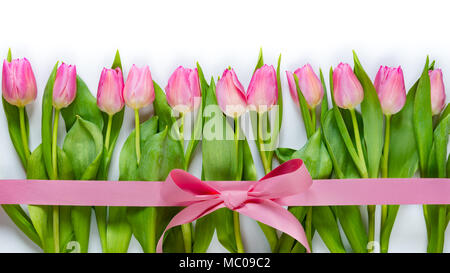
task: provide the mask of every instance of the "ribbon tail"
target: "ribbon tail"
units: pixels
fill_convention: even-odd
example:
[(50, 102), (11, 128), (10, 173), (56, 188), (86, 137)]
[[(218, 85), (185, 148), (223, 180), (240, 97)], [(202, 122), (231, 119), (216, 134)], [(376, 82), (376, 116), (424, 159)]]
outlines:
[(295, 217), (294, 215), (277, 203), (273, 201), (264, 199), (258, 199), (246, 203), (243, 207), (236, 209), (236, 211), (253, 219), (263, 223), (283, 232), (289, 235), (295, 239), (303, 245), (306, 249), (309, 254), (310, 249), (305, 232), (303, 227)]
[(217, 199), (202, 201), (192, 204), (181, 210), (178, 214), (174, 216), (167, 226), (159, 239), (157, 246), (157, 253), (162, 253), (162, 248), (164, 236), (166, 231), (176, 226), (192, 222), (215, 211), (216, 210), (221, 208), (225, 206), (222, 201)]

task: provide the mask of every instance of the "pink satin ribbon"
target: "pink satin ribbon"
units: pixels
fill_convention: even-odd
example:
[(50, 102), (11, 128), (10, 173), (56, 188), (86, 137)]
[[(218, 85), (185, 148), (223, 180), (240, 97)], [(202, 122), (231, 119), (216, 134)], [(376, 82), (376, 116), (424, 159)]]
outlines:
[[(450, 179), (429, 178), (389, 179), (340, 179), (312, 180), (301, 160), (295, 159), (282, 164), (259, 181), (202, 181), (182, 170), (172, 170), (165, 182), (133, 181), (92, 181), (66, 180), (62, 181), (38, 180), (0, 180), (0, 204), (66, 205), (83, 206), (188, 206), (172, 219), (167, 229), (175, 226), (193, 221), (220, 208), (226, 207), (287, 233), (306, 246), (307, 242), (302, 228), (294, 216), (281, 206), (317, 206), (340, 205), (419, 204), (450, 204)], [(161, 251), (161, 239), (157, 247)]]

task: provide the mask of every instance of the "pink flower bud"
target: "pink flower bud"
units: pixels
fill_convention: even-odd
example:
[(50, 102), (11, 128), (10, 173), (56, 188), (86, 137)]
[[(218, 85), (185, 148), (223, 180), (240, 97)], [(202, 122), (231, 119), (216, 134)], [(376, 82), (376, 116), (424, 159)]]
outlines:
[(10, 62), (5, 60), (3, 64), (2, 81), (2, 86), (3, 96), (7, 102), (18, 107), (22, 107), (33, 101), (37, 97), (37, 92), (36, 81), (32, 70), (31, 65), (27, 59), (23, 58), (24, 59), (15, 59)]
[(135, 65), (133, 65), (128, 75), (125, 85), (123, 93), (124, 98), (126, 105), (134, 109), (139, 109), (145, 107), (149, 105), (154, 101), (155, 97), (153, 82), (150, 70), (148, 66), (144, 66), (143, 68), (139, 68)]
[(385, 66), (381, 66), (376, 76), (374, 84), (377, 93), (379, 98), (382, 110), (385, 115), (390, 115), (395, 114), (401, 110), (405, 103), (406, 99), (406, 91), (404, 81), (403, 72), (400, 66), (397, 68), (389, 67)]
[(250, 108), (260, 113), (270, 110), (277, 102), (278, 98), (278, 91), (276, 75), (275, 69), (271, 66), (265, 65), (255, 71), (250, 82), (247, 92), (247, 102)]
[(122, 72), (119, 67), (115, 69), (110, 69), (104, 68), (102, 71), (98, 87), (97, 96), (97, 104), (100, 110), (110, 115), (113, 115), (118, 112), (124, 107), (124, 103), (123, 92), (124, 84)]
[(445, 105), (445, 101), (446, 97), (444, 84), (443, 81), (443, 75), (441, 69), (436, 69), (434, 70), (430, 70), (429, 73), (431, 89), (431, 102), (432, 114), (435, 115), (439, 114), (443, 109)]
[(57, 109), (65, 108), (72, 103), (75, 98), (77, 89), (77, 81), (76, 77), (77, 75), (76, 70), (76, 66), (72, 65), (68, 65), (64, 63), (62, 63), (57, 70), (56, 76), (53, 88), (53, 106)]
[(333, 70), (333, 75), (334, 99), (337, 105), (341, 108), (348, 109), (352, 109), (361, 103), (364, 97), (364, 92), (362, 87), (359, 81), (348, 64), (341, 63)]
[(216, 95), (218, 104), (221, 109), (226, 115), (234, 118), (238, 117), (243, 114), (246, 110), (247, 105), (247, 101), (244, 89), (242, 85), (239, 81), (233, 69), (226, 69), (223, 73), (221, 79), (217, 82), (216, 91)]
[[(320, 104), (323, 98), (324, 92), (322, 84), (310, 65), (306, 63), (302, 68), (298, 68), (294, 73), (298, 76), (300, 90), (305, 98), (309, 108), (313, 109)], [(297, 90), (295, 81), (294, 76), (290, 71), (286, 71), (287, 78), (289, 86), (291, 96), (295, 103), (299, 105)]]
[(199, 105), (201, 94), (198, 74), (197, 69), (184, 68), (180, 65), (173, 73), (169, 79), (168, 84), (165, 89), (166, 91), (167, 100), (170, 106), (176, 110), (183, 113), (190, 112)]

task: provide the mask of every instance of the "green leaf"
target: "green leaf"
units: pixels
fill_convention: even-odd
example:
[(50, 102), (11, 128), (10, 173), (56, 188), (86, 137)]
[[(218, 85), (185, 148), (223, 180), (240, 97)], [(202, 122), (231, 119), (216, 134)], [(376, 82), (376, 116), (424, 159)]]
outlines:
[(103, 137), (99, 128), (94, 124), (80, 117), (78, 117), (75, 123), (68, 132), (64, 141), (63, 148), (64, 152), (66, 153), (72, 164), (76, 179), (87, 180), (95, 179), (96, 178), (103, 150)]
[(325, 116), (324, 124), (322, 124), (324, 139), (329, 155), (333, 163), (333, 167), (334, 171), (336, 177), (340, 179), (347, 178), (360, 178), (359, 173), (348, 152), (345, 144), (335, 119), (335, 109), (330, 109)]
[(172, 139), (168, 134), (168, 127), (165, 130), (152, 136), (147, 140), (144, 143), (142, 151), (141, 161), (138, 168), (139, 177), (144, 180), (151, 181), (164, 181), (172, 169), (183, 169), (184, 165), (184, 158), (181, 143)]
[(87, 253), (88, 251), (90, 229), (91, 211), (91, 207), (87, 206), (73, 206), (71, 210), (71, 220), (73, 227), (74, 233), (76, 240), (80, 245), (80, 253)]
[(428, 73), (428, 66), (429, 60), (427, 56), (426, 63), (418, 83), (414, 103), (414, 110), (413, 115), (414, 129), (419, 157), (419, 165), (422, 176), (426, 176), (427, 172), (427, 162), (431, 148), (433, 139), (433, 132), (432, 117), (431, 106), (430, 83), (430, 79)]
[(261, 47), (259, 52), (258, 59), (258, 60), (253, 73), (257, 71), (256, 70), (260, 68), (264, 65), (263, 54), (262, 48)]
[(323, 74), (321, 68), (320, 71), (320, 78), (322, 86), (323, 86), (324, 94), (321, 105), (320, 123), (323, 124), (324, 122), (325, 116), (328, 111), (328, 105), (327, 92), (326, 85), (325, 83)]
[(292, 154), (297, 151), (296, 150), (289, 148), (277, 148), (275, 151), (276, 157), (277, 155), (278, 160), (281, 164), (291, 159), (292, 158)]
[(448, 138), (450, 130), (450, 115), (448, 115), (441, 120), (434, 131), (435, 158), (437, 167), (437, 177), (442, 178), (446, 178), (446, 158), (447, 154)]
[(409, 90), (405, 104), (401, 111), (391, 117), (390, 147), (389, 151), (388, 168), (388, 177), (395, 178), (409, 178), (414, 175), (418, 167), (418, 161), (419, 161), (416, 141), (414, 133), (414, 125), (413, 121), (414, 103), (418, 82)]
[[(181, 143), (172, 139), (168, 134), (167, 126), (162, 132), (153, 135), (144, 141), (143, 146), (143, 152), (138, 169), (139, 177), (144, 180), (153, 181), (163, 181), (168, 175), (170, 171), (177, 168), (181, 170), (184, 166), (184, 158)], [(175, 213), (166, 213), (173, 210), (173, 208), (156, 207), (144, 208), (128, 208), (128, 220), (132, 228), (133, 233), (146, 253), (155, 252), (156, 248), (156, 244), (159, 237), (157, 233), (157, 229), (163, 230)], [(180, 228), (171, 230), (172, 236), (177, 236), (177, 229), (180, 233)], [(184, 250), (183, 240), (181, 242), (181, 250)]]
[[(207, 93), (205, 105), (208, 112), (204, 112), (205, 121), (204, 123), (202, 144), (203, 164), (203, 172), (205, 180), (235, 180), (239, 173), (240, 166), (237, 161), (236, 146), (233, 139), (234, 131), (228, 123), (217, 104), (214, 81), (212, 80)], [(219, 242), (227, 249), (233, 253), (237, 252), (236, 239), (234, 234), (233, 221), (233, 212), (225, 208), (212, 213), (216, 228)]]
[(106, 234), (107, 242), (107, 253), (126, 253), (128, 249), (132, 234), (131, 227), (127, 219), (127, 207), (109, 207), (108, 221), (107, 226), (107, 236)]
[(203, 169), (206, 180), (236, 180), (238, 173), (238, 165), (236, 161), (237, 157), (235, 143), (233, 139), (234, 131), (227, 121), (217, 104), (215, 96), (215, 86), (212, 80), (207, 96), (206, 101), (207, 108), (209, 112), (205, 112), (205, 126), (203, 129), (204, 134), (202, 139)]
[[(336, 110), (329, 110), (325, 117), (325, 120), (322, 126), (324, 133), (324, 138), (331, 160), (332, 160), (336, 176), (340, 179), (349, 178), (360, 178), (356, 167), (350, 159), (351, 158), (349, 154), (335, 119)], [(336, 214), (347, 238), (354, 252), (367, 252), (366, 248), (368, 240), (364, 225), (362, 221), (361, 214), (358, 206), (336, 206), (335, 208)]]
[[(135, 130), (133, 130), (128, 137), (125, 142), (123, 146), (119, 158), (119, 180), (124, 181), (129, 181), (140, 180), (138, 169), (135, 147)], [(156, 134), (158, 127), (158, 118), (156, 115), (140, 125), (140, 135), (142, 148), (145, 144), (145, 140), (150, 138), (152, 135)]]
[(237, 253), (236, 237), (234, 231), (233, 211), (232, 211), (227, 208), (222, 208), (212, 213), (216, 229), (216, 232), (218, 240), (229, 252), (233, 253)]
[(299, 80), (297, 75), (293, 73), (296, 86), (299, 103), (305, 128), (307, 135), (308, 139), (314, 132), (314, 126), (312, 123), (311, 115), (306, 100), (303, 95), (299, 86)]
[[(19, 107), (9, 104), (2, 96), (2, 101), (5, 114), (7, 121), (8, 129), (11, 140), (24, 168), (26, 168), (27, 160), (27, 156), (22, 143), (20, 126)], [(28, 117), (25, 109), (24, 108), (25, 124), (27, 135), (29, 135), (29, 126)]]
[[(128, 222), (127, 211), (127, 207), (110, 207), (106, 235), (107, 240), (106, 244), (107, 248), (107, 252), (118, 252), (122, 253), (127, 252), (132, 233), (131, 227)], [(135, 149), (135, 130), (133, 130), (126, 140), (122, 148), (119, 159), (119, 180), (126, 181), (140, 180)], [(141, 144), (145, 144), (145, 140), (156, 134), (158, 127), (158, 117), (154, 116), (140, 125), (140, 132)]]
[(333, 213), (332, 209), (328, 206), (316, 206), (312, 207), (313, 215), (312, 219), (313, 225), (317, 230), (322, 239), (331, 253), (344, 253), (346, 252), (341, 239), (339, 228), (337, 221)]
[(367, 253), (368, 237), (366, 233), (364, 224), (363, 224), (360, 211), (359, 206), (336, 206), (336, 210), (337, 216), (347, 238), (351, 246), (353, 251), (357, 253)]
[[(53, 221), (52, 214), (52, 206), (33, 206), (29, 205), (28, 210), (33, 224), (41, 240), (44, 252), (53, 252), (54, 250), (53, 232), (52, 225)], [(30, 156), (27, 165), (27, 179), (48, 179), (46, 172), (43, 155), (42, 146), (40, 144)], [(58, 160), (58, 176), (62, 179), (73, 179), (73, 171), (70, 162), (64, 152), (59, 148), (57, 156)], [(71, 239), (72, 229), (69, 222), (68, 221), (69, 226), (64, 225), (60, 226), (60, 238), (64, 239), (66, 234), (70, 234)], [(64, 249), (65, 244), (61, 244), (62, 249)], [(62, 243), (65, 240), (61, 240)]]
[[(52, 102), (53, 98), (53, 87), (57, 71), (58, 63), (56, 63), (52, 71), (45, 87), (43, 96), (42, 105), (42, 119), (41, 123), (42, 145), (42, 150), (45, 166), (48, 174), (53, 174), (52, 157), (52, 136), (53, 114), (53, 107)], [(48, 177), (55, 180), (57, 177)]]
[(215, 229), (214, 220), (210, 214), (203, 217), (197, 220), (195, 225), (194, 238), (193, 252), (196, 253), (205, 253), (209, 247), (213, 237)]
[(283, 100), (281, 80), (281, 74), (280, 76), (281, 71), (280, 67), (281, 63), (281, 55), (280, 53), (278, 60), (276, 74), (277, 72), (277, 82), (278, 98), (277, 103), (278, 109), (276, 113), (275, 118), (278, 119), (277, 126), (279, 126), (275, 129), (271, 129), (271, 136), (270, 140), (273, 144), (273, 145), (269, 151), (267, 152), (267, 156), (268, 160), (271, 164), (276, 146), (277, 144), (278, 146), (278, 139), (281, 128), (282, 123), (283, 111)]
[(361, 65), (355, 52), (353, 52), (354, 61), (355, 67), (354, 66), (355, 73), (361, 84), (364, 90), (364, 98), (361, 104), (361, 109), (364, 127), (364, 140), (366, 144), (367, 164), (369, 177), (373, 178), (377, 178), (379, 174), (380, 159), (381, 159), (384, 138), (383, 135), (383, 115), (377, 93), (373, 84)]
[(64, 119), (67, 131), (69, 131), (75, 123), (78, 115), (82, 118), (95, 124), (101, 131), (103, 130), (104, 122), (102, 113), (98, 107), (96, 102), (96, 98), (92, 95), (87, 86), (81, 78), (77, 75), (77, 91), (76, 96), (73, 102), (67, 107), (61, 109), (61, 113)]
[(332, 171), (332, 162), (327, 150), (324, 144), (322, 143), (321, 130), (319, 129), (310, 137), (305, 145), (299, 150), (295, 152), (291, 155), (291, 159), (298, 158), (303, 160), (309, 172), (314, 179), (321, 179), (328, 178)]
[(131, 228), (133, 234), (143, 249), (144, 253), (151, 253), (155, 252), (157, 241), (156, 235), (157, 215), (157, 207), (129, 207), (127, 210), (127, 218)]
[[(177, 226), (167, 231), (164, 237), (163, 251), (169, 253), (180, 253), (185, 252), (185, 249), (183, 235), (181, 228), (181, 226)], [(181, 211), (181, 207), (157, 207), (157, 216), (156, 220), (157, 224), (156, 229), (156, 241), (161, 237), (163, 232), (172, 218)]]
[[(155, 94), (155, 99), (153, 103), (154, 108), (156, 117), (158, 115), (159, 125), (158, 132), (162, 131), (167, 127), (169, 130), (170, 135), (174, 133), (178, 134), (178, 130), (177, 125), (174, 129), (172, 126), (176, 124), (176, 120), (173, 116), (173, 112), (172, 108), (168, 105), (164, 91), (162, 90), (156, 82), (153, 82), (154, 86)], [(174, 135), (177, 137), (179, 135)]]
[(20, 205), (2, 205), (2, 207), (6, 213), (17, 227), (32, 241), (38, 246), (43, 249), (44, 249), (41, 239), (29, 216), (27, 215)]

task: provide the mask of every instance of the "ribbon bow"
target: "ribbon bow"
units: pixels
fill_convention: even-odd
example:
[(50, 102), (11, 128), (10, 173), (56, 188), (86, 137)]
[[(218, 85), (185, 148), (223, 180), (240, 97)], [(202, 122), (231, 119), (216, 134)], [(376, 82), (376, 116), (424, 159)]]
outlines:
[(289, 235), (301, 243), (309, 252), (310, 250), (303, 227), (295, 217), (280, 204), (279, 199), (304, 192), (312, 185), (312, 179), (301, 159), (293, 159), (279, 166), (258, 181), (230, 181), (223, 183), (225, 181), (203, 181), (184, 171), (177, 169), (170, 172), (161, 190), (162, 199), (180, 206), (186, 206), (169, 223), (158, 242), (157, 252), (162, 252), (162, 244), (165, 232), (172, 227), (192, 222), (221, 208), (225, 207), (247, 216), (281, 231)]

